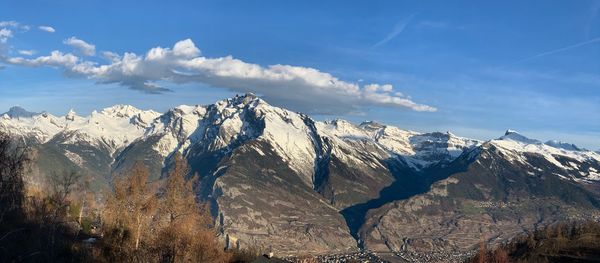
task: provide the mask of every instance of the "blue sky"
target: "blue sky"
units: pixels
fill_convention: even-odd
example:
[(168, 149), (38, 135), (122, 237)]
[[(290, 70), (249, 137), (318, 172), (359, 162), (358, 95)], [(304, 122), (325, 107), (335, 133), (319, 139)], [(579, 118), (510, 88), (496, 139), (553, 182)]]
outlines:
[[(593, 149), (600, 149), (600, 1), (413, 1), (251, 1), (153, 1), (142, 4), (132, 1), (7, 1), (1, 4), (0, 21), (17, 23), (0, 25), (0, 30), (4, 29), (4, 43), (0, 43), (0, 111), (19, 104), (30, 110), (65, 114), (71, 107), (81, 114), (119, 103), (163, 111), (179, 104), (206, 104), (242, 92), (251, 91), (263, 96), (272, 104), (309, 113), (319, 119), (345, 118), (353, 121), (374, 120), (418, 131), (451, 131), (455, 134), (482, 139), (497, 138), (509, 127), (537, 139), (559, 139)], [(139, 60), (135, 72), (129, 75), (123, 59), (126, 52), (135, 53)], [(115, 61), (104, 57), (106, 50), (118, 56)], [(159, 55), (158, 60), (149, 60), (149, 50), (157, 47), (152, 57)], [(40, 31), (39, 26), (51, 26), (55, 32)], [(100, 72), (102, 65), (116, 69)], [(55, 50), (60, 52), (54, 58), (48, 55)]]

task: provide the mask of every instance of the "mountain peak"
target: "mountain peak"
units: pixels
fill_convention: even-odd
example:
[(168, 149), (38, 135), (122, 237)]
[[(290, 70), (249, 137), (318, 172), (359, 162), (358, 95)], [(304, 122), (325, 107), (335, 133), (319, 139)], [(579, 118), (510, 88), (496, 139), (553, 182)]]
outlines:
[(14, 106), (10, 108), (8, 112), (1, 114), (3, 115), (7, 114), (6, 115), (11, 118), (30, 118), (34, 116), (40, 114), (35, 112), (30, 112), (23, 108), (19, 106)]
[(233, 97), (221, 100), (209, 106), (215, 106), (219, 109), (223, 109), (231, 107), (237, 108), (238, 107), (243, 107), (248, 105), (252, 106), (253, 105), (255, 106), (259, 104), (268, 104), (258, 97), (252, 93), (247, 93), (242, 95), (238, 94), (237, 94)]
[(373, 129), (373, 130), (382, 128), (386, 127), (385, 125), (375, 121), (363, 121), (359, 126), (360, 128), (367, 129)]
[(65, 115), (65, 119), (70, 121), (74, 121), (76, 116), (77, 116), (75, 111), (72, 109), (70, 109), (68, 113)]
[(129, 105), (118, 104), (104, 109), (103, 108), (102, 113), (111, 115), (115, 115), (119, 117), (131, 117), (139, 113), (141, 110), (133, 106)]
[(256, 99), (258, 98), (255, 94), (251, 92), (248, 92), (242, 95), (237, 95), (237, 96), (250, 99)]
[(518, 131), (510, 129), (507, 129), (505, 133), (505, 136), (507, 136), (511, 134), (519, 134)]
[(335, 126), (339, 128), (346, 127), (354, 127), (355, 125), (350, 122), (346, 120), (337, 118), (337, 119), (332, 120), (330, 123)]
[(510, 129), (506, 130), (505, 135), (499, 138), (499, 140), (508, 140), (522, 143), (527, 144), (541, 144), (541, 142), (537, 140), (533, 139), (531, 139), (521, 134), (514, 130)]
[(229, 99), (234, 103), (247, 105), (253, 102), (260, 100), (254, 93), (246, 93), (242, 95), (236, 94), (233, 98)]

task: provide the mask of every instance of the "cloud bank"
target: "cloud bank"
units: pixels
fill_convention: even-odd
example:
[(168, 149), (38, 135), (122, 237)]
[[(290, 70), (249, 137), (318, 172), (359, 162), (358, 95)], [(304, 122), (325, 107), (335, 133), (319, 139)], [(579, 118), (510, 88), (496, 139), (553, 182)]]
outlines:
[(231, 56), (212, 58), (203, 56), (200, 50), (191, 39), (182, 40), (167, 48), (157, 47), (151, 49), (142, 55), (128, 52), (121, 54), (108, 51), (100, 52), (100, 56), (96, 57), (96, 46), (72, 36), (63, 42), (76, 50), (76, 54), (54, 50), (48, 55), (31, 58), (0, 55), (0, 62), (5, 64), (32, 67), (55, 67), (64, 70), (67, 76), (88, 78), (102, 84), (116, 84), (147, 93), (159, 93), (171, 91), (160, 84), (171, 83), (179, 84), (190, 83), (197, 83), (241, 93), (252, 92), (257, 94), (275, 105), (282, 106), (298, 111), (316, 114), (338, 114), (359, 113), (373, 106), (401, 108), (425, 112), (434, 112), (436, 108), (414, 102), (411, 98), (396, 91), (390, 84), (370, 84), (362, 85), (341, 80), (328, 73), (312, 68), (277, 64), (266, 66), (245, 62)]

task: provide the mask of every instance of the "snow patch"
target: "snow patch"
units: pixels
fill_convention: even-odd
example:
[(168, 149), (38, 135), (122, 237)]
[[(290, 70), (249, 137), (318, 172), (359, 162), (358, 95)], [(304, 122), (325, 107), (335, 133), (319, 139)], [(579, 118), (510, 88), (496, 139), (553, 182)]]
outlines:
[(83, 158), (77, 154), (72, 152), (68, 150), (65, 150), (65, 156), (71, 161), (81, 167), (83, 166), (84, 162)]

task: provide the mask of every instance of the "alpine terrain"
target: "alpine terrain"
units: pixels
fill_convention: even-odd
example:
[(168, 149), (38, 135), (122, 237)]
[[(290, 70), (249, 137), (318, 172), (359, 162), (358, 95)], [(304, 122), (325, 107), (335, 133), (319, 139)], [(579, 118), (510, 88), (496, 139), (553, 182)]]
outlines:
[(356, 125), (345, 120), (317, 121), (306, 115), (270, 105), (255, 95), (246, 94), (203, 106), (178, 106), (164, 113), (118, 105), (80, 117), (73, 110), (65, 116), (55, 116), (49, 113), (32, 113), (18, 107), (0, 116), (0, 130), (26, 143), (33, 151), (33, 160), (27, 180), (42, 191), (50, 174), (72, 170), (83, 174), (97, 193), (110, 188), (111, 182), (140, 161), (150, 168), (151, 180), (164, 180), (176, 154), (180, 153), (191, 166), (190, 177), (197, 173), (201, 179), (196, 191), (201, 200), (210, 201), (212, 214), (223, 239), (241, 246), (269, 247), (279, 255), (324, 254), (348, 253), (363, 249), (397, 254), (407, 259), (418, 259), (426, 255), (433, 258), (465, 255), (478, 248), (480, 241), (498, 244), (526, 231), (564, 220), (597, 218), (600, 213), (600, 154), (571, 144), (557, 141), (541, 142), (510, 130), (498, 139), (483, 141), (459, 137), (449, 132), (420, 133), (374, 122), (366, 122)]

